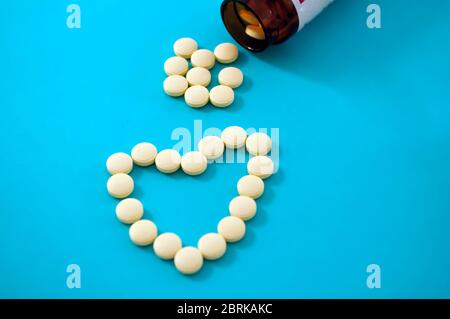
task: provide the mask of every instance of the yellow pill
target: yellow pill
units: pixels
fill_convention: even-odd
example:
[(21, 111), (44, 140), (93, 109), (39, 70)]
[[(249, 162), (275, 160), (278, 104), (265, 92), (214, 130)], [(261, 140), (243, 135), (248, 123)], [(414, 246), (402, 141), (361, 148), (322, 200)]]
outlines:
[(265, 38), (265, 34), (263, 29), (258, 25), (248, 25), (246, 28), (245, 33), (249, 36), (255, 39), (260, 40), (264, 40)]
[(259, 25), (259, 21), (255, 15), (250, 11), (245, 9), (241, 9), (239, 12), (239, 17), (246, 23), (252, 25)]

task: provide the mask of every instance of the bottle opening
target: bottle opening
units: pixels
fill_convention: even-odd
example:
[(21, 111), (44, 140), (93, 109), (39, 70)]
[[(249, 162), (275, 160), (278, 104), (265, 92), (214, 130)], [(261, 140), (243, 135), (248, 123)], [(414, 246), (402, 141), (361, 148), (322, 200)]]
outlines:
[(242, 46), (248, 50), (257, 52), (262, 51), (269, 45), (268, 36), (260, 19), (250, 7), (241, 1), (231, 0), (225, 0), (221, 7), (221, 13), (225, 26), (234, 39)]

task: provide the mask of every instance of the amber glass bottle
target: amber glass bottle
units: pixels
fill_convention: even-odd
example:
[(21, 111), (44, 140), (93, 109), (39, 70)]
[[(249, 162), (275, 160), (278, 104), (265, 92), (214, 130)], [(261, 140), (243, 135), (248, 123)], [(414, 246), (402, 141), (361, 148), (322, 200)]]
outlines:
[(227, 29), (234, 39), (244, 47), (252, 51), (262, 51), (272, 44), (278, 44), (286, 40), (300, 30), (334, 0), (226, 0), (222, 2), (221, 13), (223, 21)]

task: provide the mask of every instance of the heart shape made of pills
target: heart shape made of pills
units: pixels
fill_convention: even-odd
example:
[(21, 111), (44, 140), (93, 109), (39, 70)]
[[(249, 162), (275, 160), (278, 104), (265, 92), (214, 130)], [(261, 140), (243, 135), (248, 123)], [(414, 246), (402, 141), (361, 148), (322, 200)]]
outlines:
[[(107, 189), (110, 195), (121, 200), (116, 207), (116, 216), (122, 223), (130, 224), (129, 235), (133, 243), (139, 246), (147, 246), (153, 244), (153, 249), (156, 255), (162, 259), (169, 260), (174, 259), (175, 267), (182, 273), (187, 275), (196, 273), (202, 268), (204, 259), (217, 260), (226, 253), (227, 243), (236, 242), (244, 237), (246, 229), (245, 221), (249, 220), (255, 216), (257, 208), (256, 201), (264, 192), (264, 180), (274, 174), (274, 162), (266, 155), (271, 151), (272, 141), (266, 133), (258, 132), (248, 135), (243, 128), (236, 126), (231, 126), (222, 131), (221, 136), (206, 136), (199, 141), (198, 151), (188, 152), (182, 156), (174, 149), (167, 149), (159, 151), (153, 144), (146, 142), (140, 143), (133, 147), (130, 155), (121, 152), (113, 154), (107, 159), (106, 166), (108, 171), (111, 175), (107, 182)], [(178, 235), (169, 232), (158, 234), (158, 229), (154, 222), (142, 218), (144, 213), (143, 205), (138, 199), (129, 197), (134, 189), (134, 181), (129, 174), (132, 170), (134, 165), (145, 167), (155, 164), (156, 168), (161, 172), (167, 174), (173, 173), (180, 168), (188, 175), (200, 175), (207, 169), (208, 163), (222, 157), (225, 149), (239, 149), (244, 147), (252, 157), (247, 163), (248, 175), (243, 176), (237, 183), (237, 188), (239, 195), (231, 200), (229, 206), (230, 215), (220, 220), (217, 227), (217, 232), (208, 233), (200, 238), (196, 247), (189, 246), (183, 247), (182, 242)]]

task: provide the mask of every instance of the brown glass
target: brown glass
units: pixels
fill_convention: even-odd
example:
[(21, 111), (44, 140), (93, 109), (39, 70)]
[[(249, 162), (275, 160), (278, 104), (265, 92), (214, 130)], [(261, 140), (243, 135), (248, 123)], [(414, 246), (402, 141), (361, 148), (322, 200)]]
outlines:
[[(225, 0), (222, 4), (221, 9), (221, 13), (223, 21), (228, 31), (236, 41), (248, 50), (257, 52), (262, 51), (272, 44), (279, 44), (287, 39), (297, 32), (299, 25), (299, 19), (294, 5), (291, 0)], [(252, 12), (258, 19), (265, 33), (265, 40), (259, 40), (248, 36), (245, 32), (246, 24), (240, 19), (237, 8), (241, 6)]]

